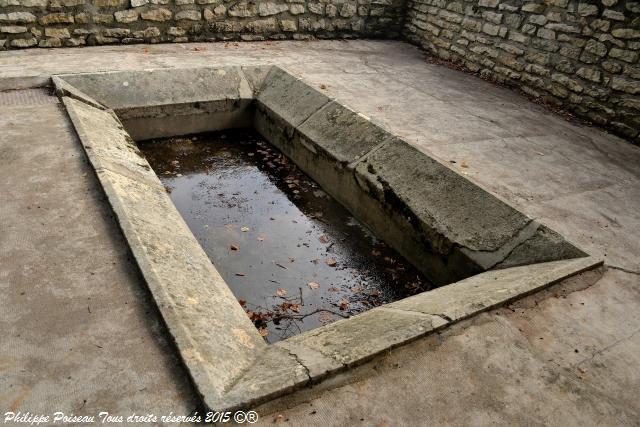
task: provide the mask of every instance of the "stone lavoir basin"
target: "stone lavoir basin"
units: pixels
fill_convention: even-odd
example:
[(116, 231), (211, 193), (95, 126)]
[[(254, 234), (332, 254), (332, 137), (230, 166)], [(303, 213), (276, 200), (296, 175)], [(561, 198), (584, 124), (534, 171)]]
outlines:
[[(385, 129), (277, 66), (246, 66), (56, 75), (53, 80), (154, 300), (192, 380), (207, 409), (220, 411), (251, 407), (296, 390), (365, 361), (382, 352), (499, 305), (504, 304), (603, 263), (589, 256), (552, 230), (530, 218)], [(134, 141), (190, 135), (188, 145), (202, 133), (236, 128), (254, 128), (260, 136), (262, 151), (277, 153), (283, 163), (293, 162), (304, 174), (304, 181), (316, 191), (329, 194), (345, 212), (399, 255), (387, 256), (406, 260), (406, 270), (426, 284), (414, 295), (398, 292), (410, 279), (401, 278), (383, 302), (352, 312), (338, 299), (331, 308), (340, 320), (319, 318), (295, 333), (277, 334), (276, 324), (257, 324), (228, 286), (252, 273), (252, 280), (270, 281), (266, 269), (251, 270), (226, 257), (228, 252), (248, 247), (225, 239), (223, 227), (234, 222), (195, 224), (197, 203), (184, 210), (166, 177), (187, 176), (155, 160), (146, 143), (140, 144), (157, 168), (155, 172)], [(292, 288), (299, 287), (302, 299), (335, 279), (325, 277), (313, 281), (313, 273), (321, 274), (332, 256), (324, 229), (312, 242), (322, 244), (317, 271), (307, 267), (285, 294), (274, 296), (295, 304)], [(261, 257), (288, 268), (291, 259), (274, 247)], [(263, 234), (252, 234), (251, 224), (232, 224), (240, 229), (233, 239), (258, 239)], [(197, 225), (214, 227), (212, 240), (203, 240)], [(223, 154), (238, 159), (249, 154), (226, 147)], [(212, 208), (208, 220), (220, 221), (221, 212)], [(223, 155), (211, 144), (214, 158)], [(223, 183), (219, 175), (208, 184)], [(185, 137), (173, 139), (178, 144), (185, 144)], [(260, 209), (256, 201), (247, 209)], [(179, 145), (165, 150), (181, 151)], [(206, 255), (217, 251), (225, 256)], [(171, 144), (169, 138), (157, 144)]]

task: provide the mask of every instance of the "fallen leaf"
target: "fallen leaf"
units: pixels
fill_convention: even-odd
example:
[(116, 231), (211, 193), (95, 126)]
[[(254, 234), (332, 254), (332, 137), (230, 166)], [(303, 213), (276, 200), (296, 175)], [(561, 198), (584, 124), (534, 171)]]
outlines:
[(282, 414), (279, 414), (275, 417), (274, 422), (275, 423), (283, 422), (284, 420), (284, 416)]
[(469, 167), (466, 161), (462, 161), (460, 165), (463, 168), (467, 168)]
[(309, 282), (308, 285), (309, 288), (312, 289), (317, 289), (321, 286), (318, 283), (314, 282)]
[(326, 90), (327, 86), (326, 88), (326, 85), (322, 84), (320, 85), (320, 89), (325, 90)]
[(241, 272), (236, 272), (235, 275), (240, 277), (244, 277), (245, 275), (245, 273)]
[(340, 310), (346, 310), (348, 308), (349, 302), (348, 300), (344, 299), (343, 299), (339, 302), (339, 306)]
[(341, 290), (335, 287), (331, 287), (327, 289), (329, 290), (327, 291), (332, 292), (338, 292)]
[(262, 337), (265, 337), (269, 335), (269, 331), (268, 328), (264, 327), (258, 329), (259, 332)]
[(238, 251), (240, 249), (238, 245), (234, 244), (231, 244), (229, 248), (230, 248), (230, 250), (234, 251)]
[(283, 297), (287, 295), (287, 290), (282, 288), (278, 288), (276, 292), (276, 295), (280, 297)]
[(240, 307), (245, 307), (246, 305), (246, 300), (240, 299), (239, 298), (238, 303), (242, 306)]
[(258, 237), (257, 238), (258, 241), (263, 241), (265, 240), (265, 236), (260, 236)]
[(233, 224), (226, 224), (225, 227), (228, 231), (233, 231), (235, 227), (235, 225)]
[(319, 318), (320, 322), (325, 323), (329, 322), (333, 320), (333, 316), (331, 313), (327, 312), (322, 312), (319, 316)]
[(243, 232), (247, 232), (251, 229), (249, 227), (243, 226), (242, 228), (241, 226), (241, 231)]
[(325, 262), (328, 266), (333, 267), (337, 265), (337, 261), (335, 259), (331, 258), (325, 260)]
[(330, 240), (329, 239), (326, 235), (321, 235), (318, 239), (321, 243), (325, 244), (329, 243)]

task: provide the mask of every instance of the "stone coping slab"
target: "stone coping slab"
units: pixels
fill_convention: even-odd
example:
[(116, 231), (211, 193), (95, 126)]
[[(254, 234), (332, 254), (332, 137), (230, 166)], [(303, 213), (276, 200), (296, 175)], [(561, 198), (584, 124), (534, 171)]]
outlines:
[[(176, 86), (168, 91), (157, 91), (159, 76), (167, 77), (176, 70), (137, 72), (131, 78), (126, 72), (54, 76), (53, 80), (133, 254), (195, 386), (208, 409), (229, 410), (251, 407), (374, 357), (381, 352), (433, 332), (452, 323), (536, 291), (585, 270), (601, 265), (602, 261), (587, 256), (556, 233), (529, 218), (349, 108), (336, 102), (279, 67), (234, 67), (193, 69), (203, 87), (178, 80), (190, 76), (186, 69), (173, 76)], [(251, 100), (256, 96), (255, 127), (372, 229), (413, 261), (425, 260), (440, 268), (449, 263), (462, 270), (460, 281), (301, 334), (267, 346), (179, 214), (153, 170), (126, 131), (117, 112), (172, 106), (221, 101), (221, 113), (238, 108), (238, 100)], [(134, 90), (125, 95), (107, 93), (129, 82), (137, 82)], [(410, 257), (413, 250), (428, 253), (429, 257)], [(409, 232), (413, 240), (408, 245), (401, 239)], [(441, 281), (450, 284), (452, 275), (444, 274)], [(181, 85), (189, 88), (180, 94)]]

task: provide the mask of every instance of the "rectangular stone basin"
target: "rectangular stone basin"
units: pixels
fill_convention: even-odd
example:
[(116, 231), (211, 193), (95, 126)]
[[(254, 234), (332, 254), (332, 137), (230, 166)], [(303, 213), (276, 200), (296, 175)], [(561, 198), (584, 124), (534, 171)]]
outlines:
[[(120, 226), (194, 384), (207, 408), (214, 410), (244, 409), (290, 392), (369, 359), (375, 355), (490, 308), (501, 305), (601, 264), (551, 229), (524, 214), (365, 117), (283, 69), (271, 66), (251, 66), (61, 75), (52, 77), (57, 93), (61, 97)], [(349, 213), (406, 259), (438, 287), (296, 335), (273, 344), (267, 344), (218, 271), (225, 267), (213, 264), (170, 199), (167, 190), (135, 144), (136, 140), (206, 132), (250, 125), (344, 207)]]

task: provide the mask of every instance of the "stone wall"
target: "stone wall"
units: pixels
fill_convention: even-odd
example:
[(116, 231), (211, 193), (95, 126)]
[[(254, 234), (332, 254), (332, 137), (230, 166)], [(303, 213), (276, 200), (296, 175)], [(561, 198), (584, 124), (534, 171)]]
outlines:
[(528, 94), (567, 109), (597, 124), (602, 125), (636, 143), (640, 143), (640, 1), (608, 0), (597, 1), (557, 0), (531, 1), (507, 0), (409, 0), (404, 34), (407, 39), (422, 46), (437, 57), (455, 62), (485, 77), (520, 88)]
[(188, 0), (0, 0), (0, 49), (113, 44), (118, 43), (146, 43), (200, 41), (329, 38), (372, 37), (383, 38), (398, 38), (401, 32), (406, 5), (404, 0), (272, 0), (268, 1)]

